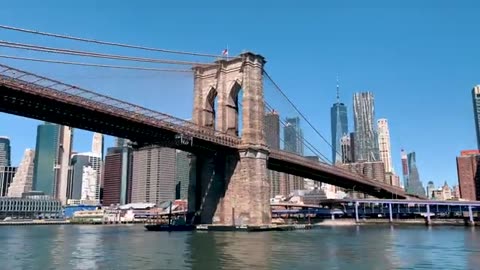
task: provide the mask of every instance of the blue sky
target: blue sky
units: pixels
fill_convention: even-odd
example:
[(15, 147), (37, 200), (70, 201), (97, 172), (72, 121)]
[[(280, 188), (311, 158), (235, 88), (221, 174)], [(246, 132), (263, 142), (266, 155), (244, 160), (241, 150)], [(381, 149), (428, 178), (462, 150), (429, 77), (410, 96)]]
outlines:
[[(479, 5), (472, 1), (464, 1), (461, 7), (455, 7), (447, 1), (406, 1), (391, 7), (383, 1), (338, 1), (334, 4), (321, 4), (307, 1), (296, 7), (284, 1), (260, 4), (250, 1), (237, 2), (235, 6), (224, 1), (160, 4), (150, 1), (126, 5), (108, 0), (96, 5), (94, 1), (82, 1), (81, 5), (63, 1), (12, 1), (2, 4), (0, 11), (0, 24), (97, 39), (163, 48), (211, 53), (220, 53), (227, 44), (232, 55), (246, 49), (266, 56), (268, 72), (324, 135), (330, 140), (330, 107), (335, 100), (335, 87), (337, 73), (340, 78), (342, 100), (347, 104), (351, 129), (353, 129), (352, 108), (352, 94), (358, 91), (373, 91), (375, 98), (376, 119), (383, 117), (389, 120), (395, 170), (400, 173), (400, 148), (416, 152), (421, 179), (425, 183), (431, 180), (438, 184), (446, 180), (453, 185), (457, 180), (455, 158), (462, 149), (476, 149), (471, 93), (473, 86), (480, 83), (480, 34)], [(0, 59), (0, 62), (75, 84), (184, 118), (190, 118), (192, 109), (192, 75), (112, 70), (57, 65)], [(0, 39), (4, 40), (68, 48), (153, 57), (192, 60), (207, 60), (85, 44), (0, 30)], [(35, 148), (36, 121), (0, 113), (0, 135), (8, 136), (12, 139), (14, 165), (19, 162), (25, 147)], [(0, 48), (0, 54), (89, 62), (127, 64), (113, 61), (51, 55)], [(86, 151), (90, 149), (91, 133), (76, 130), (74, 146), (76, 151)], [(327, 156), (331, 156), (328, 146), (304, 124), (306, 138)], [(266, 93), (285, 118), (294, 111), (272, 93), (273, 87), (266, 85)], [(105, 145), (114, 143), (110, 137)]]

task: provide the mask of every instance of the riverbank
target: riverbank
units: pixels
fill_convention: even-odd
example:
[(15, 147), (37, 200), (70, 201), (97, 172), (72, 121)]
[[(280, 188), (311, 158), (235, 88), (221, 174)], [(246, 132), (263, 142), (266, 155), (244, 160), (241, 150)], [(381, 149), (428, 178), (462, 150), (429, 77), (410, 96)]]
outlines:
[(0, 226), (20, 226), (39, 225), (61, 225), (70, 224), (70, 222), (66, 220), (30, 220), (26, 221), (2, 221), (0, 222)]

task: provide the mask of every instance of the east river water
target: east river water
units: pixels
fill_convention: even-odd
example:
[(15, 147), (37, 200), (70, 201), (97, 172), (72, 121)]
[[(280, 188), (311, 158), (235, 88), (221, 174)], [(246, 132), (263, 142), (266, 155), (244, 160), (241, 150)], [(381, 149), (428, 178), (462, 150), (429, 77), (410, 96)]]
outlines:
[(122, 226), (60, 225), (0, 227), (0, 269), (160, 269), (203, 269), (207, 270), (224, 269), (364, 269), (480, 269), (480, 229), (459, 227), (439, 227), (429, 228), (421, 226), (407, 227), (372, 226), (352, 227), (328, 227), (307, 231), (246, 233), (242, 232), (146, 232), (141, 225)]

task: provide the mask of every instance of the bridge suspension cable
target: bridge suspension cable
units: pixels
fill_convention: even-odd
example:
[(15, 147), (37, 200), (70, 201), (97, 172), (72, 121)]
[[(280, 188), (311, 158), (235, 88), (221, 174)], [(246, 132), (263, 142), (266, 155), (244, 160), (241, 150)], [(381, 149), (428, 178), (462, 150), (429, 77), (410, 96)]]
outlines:
[(185, 65), (191, 65), (189, 66), (198, 65), (217, 65), (210, 63), (192, 62), (188, 61), (168, 60), (164, 59), (149, 58), (126, 56), (109, 54), (105, 54), (93, 52), (73, 50), (42, 46), (28, 44), (3, 41), (0, 40), (0, 47), (6, 47), (18, 49), (37, 51), (51, 53), (72, 55), (89, 57), (109, 59), (131, 61), (139, 62), (158, 63), (164, 64)]
[(78, 41), (98, 44), (102, 45), (106, 45), (127, 48), (136, 49), (166, 53), (188, 55), (194, 56), (209, 57), (221, 57), (221, 55), (191, 52), (165, 49), (149, 47), (134, 45), (127, 44), (114, 42), (103, 41), (92, 39), (77, 37), (66, 35), (52, 33), (26, 29), (10, 26), (4, 25), (0, 25), (0, 28), (15, 31), (27, 33), (58, 38)]
[[(263, 73), (266, 77), (273, 85), (277, 91), (281, 94), (294, 109), (306, 122), (314, 131), (318, 136), (320, 136), (323, 141), (332, 149), (333, 149), (333, 147), (331, 143), (322, 135), (308, 119), (298, 108), (279, 86), (271, 77), (265, 69), (264, 68)], [(341, 154), (337, 149), (336, 153), (341, 155)]]
[[(324, 162), (331, 163), (331, 161), (316, 148), (310, 142), (304, 138), (302, 138), (302, 144), (314, 154), (319, 156), (318, 157)], [(274, 112), (275, 111), (273, 107), (266, 101), (264, 101), (266, 108), (272, 112)], [(287, 127), (287, 123), (281, 119), (279, 119), (279, 120), (283, 127)], [(295, 131), (295, 135), (297, 138), (302, 136), (299, 133), (299, 131)], [(285, 145), (285, 141), (281, 138), (280, 139)]]
[(170, 69), (152, 68), (133, 66), (108, 65), (103, 64), (87, 63), (82, 62), (62, 61), (58, 60), (44, 59), (24, 57), (20, 57), (8, 55), (0, 55), (0, 58), (4, 58), (11, 59), (28, 61), (39, 62), (50, 63), (70, 65), (87, 66), (92, 67), (111, 68), (116, 69), (139, 70), (147, 71), (170, 72), (179, 72), (190, 73), (194, 71), (185, 69)]

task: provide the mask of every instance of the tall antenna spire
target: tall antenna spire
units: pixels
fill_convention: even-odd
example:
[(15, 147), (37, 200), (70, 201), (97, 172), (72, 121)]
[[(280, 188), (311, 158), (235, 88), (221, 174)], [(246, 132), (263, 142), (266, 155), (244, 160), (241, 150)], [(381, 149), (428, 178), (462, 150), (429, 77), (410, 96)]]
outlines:
[(341, 102), (340, 101), (339, 92), (339, 78), (337, 73), (337, 75), (336, 82), (337, 80), (336, 89), (336, 95), (337, 103)]

